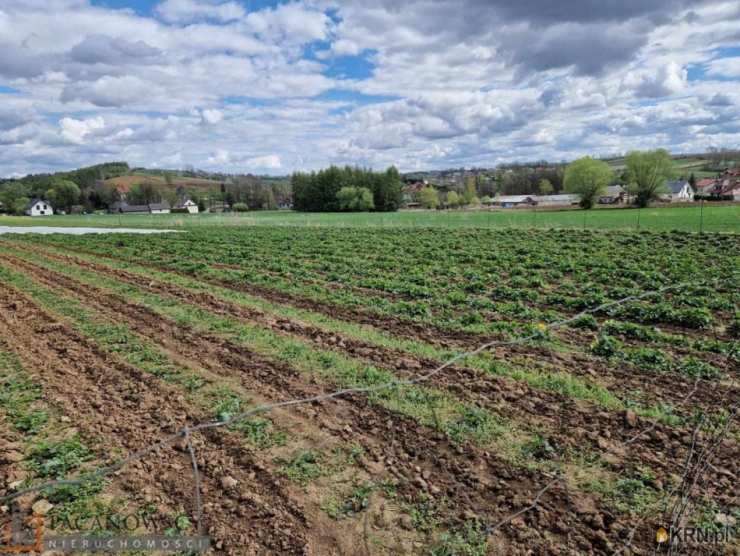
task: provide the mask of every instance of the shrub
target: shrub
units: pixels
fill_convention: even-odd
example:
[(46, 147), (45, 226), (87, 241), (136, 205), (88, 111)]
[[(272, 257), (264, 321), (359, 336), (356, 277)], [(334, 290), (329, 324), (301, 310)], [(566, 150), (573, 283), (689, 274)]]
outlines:
[(579, 328), (591, 330), (598, 330), (598, 323), (594, 316), (589, 314), (585, 314), (580, 317), (569, 325), (574, 328)]
[(339, 203), (339, 209), (346, 211), (368, 211), (374, 209), (374, 204), (372, 192), (367, 187), (343, 187), (337, 194), (337, 199)]
[(693, 378), (703, 378), (705, 379), (716, 378), (721, 374), (719, 370), (710, 364), (697, 359), (693, 357), (688, 357), (678, 367), (679, 372)]
[(595, 342), (590, 346), (591, 352), (597, 355), (605, 357), (612, 357), (618, 354), (622, 348), (621, 342), (615, 338), (606, 334), (601, 334)]
[(240, 202), (233, 204), (232, 210), (235, 212), (247, 212), (249, 209), (246, 203)]

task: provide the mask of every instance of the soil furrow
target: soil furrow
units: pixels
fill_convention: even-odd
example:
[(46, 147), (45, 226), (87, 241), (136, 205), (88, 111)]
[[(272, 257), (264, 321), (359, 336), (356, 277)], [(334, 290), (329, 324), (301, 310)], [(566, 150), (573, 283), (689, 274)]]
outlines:
[[(452, 393), (459, 398), (494, 410), (499, 414), (503, 409), (524, 421), (534, 418), (557, 429), (558, 443), (561, 447), (578, 446), (586, 442), (594, 448), (604, 436), (618, 441), (630, 438), (634, 433), (623, 425), (617, 412), (597, 411), (587, 404), (579, 404), (566, 396), (553, 392), (535, 389), (522, 382), (514, 383), (510, 380), (462, 367), (452, 367), (431, 380), (430, 384)], [(307, 339), (323, 348), (333, 348), (359, 358), (366, 359), (392, 370), (400, 376), (409, 377), (438, 366), (438, 362), (383, 348), (289, 320), (271, 316), (236, 304), (227, 302), (207, 293), (194, 294), (178, 286), (148, 279), (133, 273), (115, 270), (100, 264), (94, 264), (75, 257), (63, 256), (41, 250), (44, 256), (80, 266), (104, 275), (125, 281), (142, 289), (175, 298), (187, 303), (196, 305), (215, 313), (258, 323), (268, 328)], [(647, 379), (655, 389), (650, 401), (675, 402), (677, 391), (687, 393), (692, 390), (694, 381), (684, 377), (660, 374), (636, 378), (629, 368), (612, 377), (605, 377), (602, 369), (594, 368), (592, 359), (581, 360), (579, 355), (568, 356), (533, 346), (518, 346), (517, 351), (531, 355), (527, 350), (544, 351), (542, 355), (560, 367), (584, 369), (578, 374), (590, 377), (597, 374), (602, 381), (612, 378), (611, 383), (620, 386), (616, 391), (629, 393), (635, 390), (644, 390)], [(702, 383), (690, 400), (692, 408), (701, 407), (711, 412), (717, 409), (732, 392), (711, 388)], [(673, 434), (668, 427), (658, 426), (665, 436)], [(674, 461), (679, 454), (673, 452), (669, 460)], [(504, 360), (507, 354), (501, 349), (500, 358)], [(685, 438), (685, 434), (679, 430), (679, 438)], [(654, 450), (657, 446), (643, 447)]]
[[(439, 362), (422, 359), (384, 348), (380, 349), (370, 344), (288, 320), (265, 315), (234, 303), (225, 302), (212, 295), (205, 293), (194, 294), (172, 284), (168, 284), (67, 255), (59, 255), (46, 249), (39, 249), (44, 255), (57, 260), (65, 260), (108, 276), (122, 279), (138, 286), (183, 299), (189, 302), (207, 303), (211, 311), (229, 314), (257, 322), (273, 329), (280, 329), (305, 336), (326, 347), (338, 346), (344, 351), (375, 362), (383, 366), (403, 371), (424, 368), (434, 368)], [(629, 365), (614, 365), (585, 353), (561, 353), (542, 346), (528, 344), (495, 349), (496, 359), (507, 360), (517, 356), (536, 361), (539, 366), (543, 360), (556, 369), (590, 380), (597, 378), (599, 382), (612, 391), (629, 397), (630, 393), (650, 391), (650, 403), (660, 402), (669, 405), (675, 403), (677, 392), (688, 392), (693, 388), (694, 379), (674, 372), (652, 372), (642, 371)], [(723, 390), (708, 387), (699, 389), (692, 399), (692, 404), (711, 412), (717, 408), (728, 388), (740, 395), (740, 387), (728, 386)], [(479, 382), (480, 373), (467, 369), (455, 368), (450, 370), (451, 375), (458, 374), (456, 383), (463, 382)], [(732, 368), (727, 358), (712, 357), (712, 361), (728, 373)], [(189, 276), (169, 269), (162, 269), (162, 271)], [(551, 395), (538, 390), (538, 397)], [(480, 337), (479, 342), (490, 341), (491, 337), (485, 338)], [(487, 391), (487, 385), (482, 385), (480, 390)], [(209, 284), (210, 280), (198, 279)]]
[[(358, 431), (367, 430), (368, 419), (372, 426), (368, 435), (363, 437), (370, 444), (376, 444), (371, 451), (376, 460), (391, 468), (400, 469), (400, 476), (411, 482), (417, 479), (415, 468), (421, 468), (428, 472), (431, 466), (429, 482), (436, 485), (441, 481), (447, 492), (468, 501), (467, 507), (482, 517), (491, 518), (504, 513), (498, 508), (492, 513), (490, 506), (492, 502), (502, 502), (500, 494), (494, 495), (477, 493), (479, 483), (483, 483), (483, 490), (501, 491), (501, 477), (516, 479), (504, 482), (510, 488), (512, 482), (516, 482), (515, 497), (522, 501), (526, 496), (534, 493), (536, 484), (542, 485), (545, 480), (540, 474), (513, 468), (470, 446), (460, 447), (452, 445), (432, 433), (428, 429), (375, 406), (370, 406), (362, 397), (353, 397), (350, 404), (337, 404), (336, 424), (352, 422), (350, 438)], [(545, 512), (547, 519), (556, 519), (559, 514), (567, 521), (581, 499), (581, 494), (563, 491), (560, 495), (565, 497), (564, 510), (552, 501), (549, 495), (545, 497)], [(592, 529), (578, 522), (579, 532), (590, 550), (600, 551), (607, 546)], [(300, 395), (308, 391), (305, 384), (295, 384), (288, 380), (274, 390), (293, 391)], [(615, 526), (610, 528), (611, 532), (618, 532), (623, 524), (622, 518), (600, 510), (606, 522)], [(118, 311), (132, 319), (134, 305), (125, 310), (123, 300), (118, 299), (121, 305), (100, 304), (101, 308)], [(160, 327), (160, 334), (169, 335), (170, 331), (161, 329), (163, 319), (159, 318), (159, 324), (152, 322), (149, 333)], [(386, 449), (387, 438), (394, 438), (402, 448)], [(443, 452), (442, 456), (424, 453), (430, 445)], [(518, 530), (507, 527), (508, 537), (520, 540)], [(467, 457), (474, 464), (461, 470), (459, 462)], [(396, 440), (400, 425), (406, 429), (402, 439)], [(443, 473), (433, 467), (440, 461), (444, 462)], [(528, 490), (522, 483), (522, 478), (533, 481)], [(536, 517), (527, 518), (528, 522), (536, 526), (539, 522)], [(582, 551), (587, 549), (576, 541), (576, 545), (568, 545), (572, 549), (576, 546)], [(217, 309), (228, 312), (231, 307), (227, 304)], [(495, 478), (493, 484), (498, 483), (499, 489), (491, 488), (491, 477)], [(68, 281), (64, 287), (71, 289), (76, 285)], [(545, 525), (539, 525), (553, 534), (558, 534)], [(407, 436), (412, 436), (422, 444), (411, 441)], [(605, 420), (612, 419), (613, 415), (605, 414)], [(547, 544), (537, 540), (544, 549)], [(326, 407), (321, 407), (321, 413), (325, 413)], [(269, 381), (273, 380), (276, 375), (271, 375)], [(236, 370), (236, 366), (232, 365), (230, 370)], [(550, 493), (559, 493), (557, 488)], [(244, 352), (243, 357), (252, 355)], [(391, 424), (383, 423), (386, 418)], [(658, 437), (661, 431), (657, 427)]]
[[(340, 404), (325, 404), (321, 411), (334, 410), (338, 422), (343, 423), (349, 439), (356, 439), (360, 432), (363, 442), (370, 446), (369, 452), (372, 458), (386, 466), (391, 473), (402, 479), (410, 497), (417, 488), (411, 486), (419, 477), (419, 469), (425, 470), (430, 485), (434, 485), (443, 495), (454, 497), (459, 506), (491, 523), (521, 505), (547, 482), (547, 478), (535, 471), (516, 469), (492, 455), (470, 446), (451, 445), (446, 438), (410, 420), (368, 403), (364, 397), (356, 396)], [(543, 511), (526, 517), (541, 528), (552, 529), (554, 521), (544, 517), (568, 519), (568, 514), (586, 498), (597, 509), (600, 505), (587, 495), (577, 494), (560, 487), (554, 487), (543, 499)], [(580, 531), (581, 542), (596, 551), (605, 549), (604, 539), (593, 530), (574, 522), (572, 526)], [(603, 508), (598, 510), (607, 522), (615, 525), (614, 531), (619, 531), (618, 517)], [(311, 393), (293, 384), (283, 384), (283, 388), (292, 395), (300, 396)], [(507, 527), (507, 532), (516, 539), (522, 532)]]
[[(154, 442), (188, 424), (205, 420), (207, 416), (191, 410), (180, 393), (152, 377), (100, 350), (66, 325), (52, 317), (19, 292), (2, 285), (0, 289), (0, 333), (8, 342), (25, 367), (34, 371), (47, 387), (51, 403), (75, 419), (74, 425), (89, 438), (104, 438), (109, 453), (128, 453)], [(299, 509), (284, 497), (280, 483), (254, 463), (250, 455), (228, 435), (217, 430), (207, 434), (207, 441), (197, 441), (197, 449), (206, 492), (222, 492), (223, 501), (206, 505), (206, 523), (208, 532), (227, 554), (260, 553), (274, 551), (299, 554), (306, 551), (306, 522)], [(168, 500), (190, 508), (193, 491), (189, 457), (183, 450), (163, 449), (147, 459), (133, 463), (124, 470), (130, 492), (151, 497), (154, 490), (150, 479), (154, 473)], [(223, 491), (219, 478), (226, 473), (239, 480), (239, 489), (232, 493)], [(243, 528), (242, 522), (249, 522), (251, 527)]]
[(335, 304), (304, 298), (294, 294), (247, 283), (237, 283), (233, 281), (202, 277), (165, 266), (139, 260), (131, 261), (114, 255), (66, 245), (65, 250), (125, 262), (130, 262), (164, 272), (169, 272), (191, 278), (195, 277), (207, 283), (261, 297), (268, 300), (324, 314), (346, 321), (369, 325), (405, 338), (422, 340), (433, 345), (444, 347), (472, 347), (489, 336), (484, 334), (461, 331), (442, 330), (429, 324), (420, 324), (388, 315), (381, 316), (357, 307), (350, 308)]

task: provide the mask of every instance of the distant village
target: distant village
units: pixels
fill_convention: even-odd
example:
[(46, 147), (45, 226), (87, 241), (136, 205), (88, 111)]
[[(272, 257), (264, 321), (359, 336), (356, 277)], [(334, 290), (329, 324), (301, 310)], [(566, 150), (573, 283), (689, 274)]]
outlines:
[[(579, 205), (580, 195), (554, 191), (562, 188), (562, 177), (558, 176), (554, 179), (547, 177), (535, 178), (540, 174), (545, 175), (552, 170), (544, 166), (529, 169), (529, 183), (516, 182), (516, 178), (509, 177), (516, 172), (523, 173), (521, 168), (495, 172), (488, 170), (459, 170), (408, 174), (404, 176), (404, 204), (406, 208), (434, 208), (426, 203), (422, 193), (425, 189), (433, 188), (438, 194), (438, 206), (465, 206), (476, 204), (486, 207), (512, 208), (532, 206), (553, 207), (566, 207)], [(667, 181), (665, 191), (660, 197), (660, 201), (670, 203), (684, 203), (705, 200), (740, 201), (740, 168), (728, 168), (715, 177), (697, 180), (692, 178)], [(626, 184), (615, 184), (606, 187), (604, 193), (598, 197), (598, 205), (630, 205), (634, 200)], [(517, 189), (534, 189), (537, 193), (505, 194), (506, 190)]]

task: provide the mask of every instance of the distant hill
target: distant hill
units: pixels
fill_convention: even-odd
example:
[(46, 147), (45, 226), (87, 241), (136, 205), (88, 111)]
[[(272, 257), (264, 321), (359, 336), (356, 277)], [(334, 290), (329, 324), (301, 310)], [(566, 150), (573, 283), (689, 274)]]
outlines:
[(108, 162), (87, 167), (83, 167), (75, 170), (52, 173), (36, 174), (30, 174), (24, 177), (5, 180), (0, 180), (0, 184), (5, 183), (20, 183), (39, 190), (50, 187), (55, 179), (64, 179), (72, 181), (82, 188), (89, 187), (93, 187), (97, 180), (118, 176), (128, 173), (130, 169), (129, 165), (125, 162)]
[[(692, 173), (696, 179), (701, 179), (707, 177), (714, 177), (726, 167), (738, 163), (737, 159), (732, 158), (732, 156), (720, 159), (716, 155), (706, 154), (698, 154), (694, 155), (676, 155), (672, 156), (675, 173), (677, 178), (688, 179)], [(625, 167), (625, 158), (622, 157), (605, 160), (616, 171), (622, 171)]]
[(135, 185), (144, 184), (150, 184), (155, 185), (159, 188), (176, 190), (179, 186), (189, 190), (211, 191), (220, 189), (221, 182), (219, 181), (203, 178), (192, 177), (172, 176), (168, 185), (166, 178), (162, 176), (139, 173), (133, 173), (115, 177), (104, 180), (104, 184), (114, 186), (119, 192), (126, 193)]

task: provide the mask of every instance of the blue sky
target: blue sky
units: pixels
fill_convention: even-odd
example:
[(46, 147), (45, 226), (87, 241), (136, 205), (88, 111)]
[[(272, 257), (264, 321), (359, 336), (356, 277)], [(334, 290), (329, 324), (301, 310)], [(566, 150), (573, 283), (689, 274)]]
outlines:
[(740, 15), (735, 1), (711, 0), (698, 4), (680, 0), (604, 4), (596, 0), (580, 0), (554, 5), (543, 0), (515, 4), (504, 0), (410, 0), (406, 1), (314, 0), (283, 1), (249, 0), (4, 0), (0, 24), (0, 177), (124, 159), (137, 166), (176, 168), (194, 166), (209, 170), (282, 174), (334, 164), (355, 164), (380, 168), (393, 164), (404, 170), (468, 166), (493, 166), (502, 162), (540, 159), (565, 160), (585, 155), (619, 154), (634, 149), (665, 147), (678, 153), (740, 145), (740, 47), (735, 29), (740, 28)]

